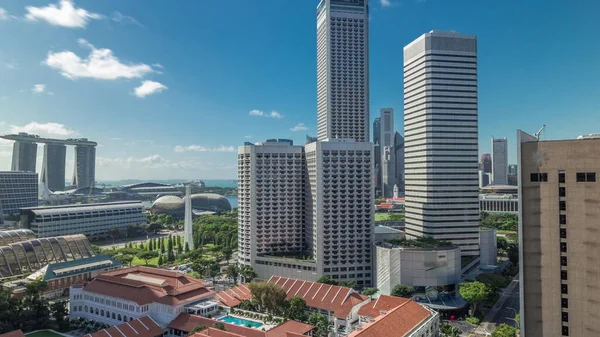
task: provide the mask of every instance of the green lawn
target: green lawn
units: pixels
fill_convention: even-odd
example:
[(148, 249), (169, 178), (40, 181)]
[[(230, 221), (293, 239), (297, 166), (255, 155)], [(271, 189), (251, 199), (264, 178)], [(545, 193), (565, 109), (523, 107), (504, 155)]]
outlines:
[(54, 332), (47, 330), (43, 330), (45, 331), (39, 331), (31, 333), (26, 334), (27, 337), (63, 337), (63, 336)]
[(385, 221), (390, 221), (390, 213), (375, 213), (375, 220), (376, 222)]
[[(144, 266), (145, 265), (145, 261), (136, 257), (135, 257), (132, 262), (133, 267), (134, 266), (136, 265), (140, 265)], [(157, 266), (158, 261), (158, 257), (156, 258), (155, 258), (148, 260), (148, 266)], [(166, 258), (166, 255), (165, 256)]]

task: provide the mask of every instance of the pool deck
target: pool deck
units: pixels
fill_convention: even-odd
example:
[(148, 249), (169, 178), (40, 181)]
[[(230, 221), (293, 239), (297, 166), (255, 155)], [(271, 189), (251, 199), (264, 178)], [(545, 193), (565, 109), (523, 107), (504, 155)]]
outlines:
[(252, 322), (257, 323), (262, 325), (256, 327), (252, 327), (252, 328), (260, 330), (264, 329), (263, 328), (267, 331), (275, 327), (277, 325), (265, 324), (261, 321), (254, 319), (248, 318), (243, 316), (232, 314), (226, 314), (219, 317), (213, 318), (215, 319), (229, 324), (233, 324), (246, 327), (245, 325), (228, 322), (223, 321), (222, 319), (228, 316), (233, 317), (238, 319)]

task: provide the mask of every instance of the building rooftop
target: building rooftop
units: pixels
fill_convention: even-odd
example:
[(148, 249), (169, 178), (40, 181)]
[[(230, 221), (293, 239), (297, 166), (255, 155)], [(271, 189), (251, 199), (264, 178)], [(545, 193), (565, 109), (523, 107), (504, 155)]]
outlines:
[(0, 333), (0, 337), (25, 337), (25, 336), (22, 330), (18, 329), (7, 333), (1, 334)]
[(123, 299), (135, 302), (141, 305), (155, 302), (167, 305), (176, 305), (189, 303), (214, 296), (214, 292), (208, 289), (202, 281), (185, 275), (176, 271), (140, 266), (126, 268), (98, 275), (95, 279), (83, 285), (83, 289), (86, 291)]
[(376, 242), (375, 245), (388, 248), (423, 248), (427, 249), (440, 248), (455, 248), (451, 242), (447, 241), (437, 240), (432, 238), (424, 237), (408, 240), (391, 240)]
[(164, 330), (149, 316), (143, 316), (143, 317), (98, 331), (91, 334), (84, 335), (83, 337), (153, 337), (162, 336)]
[(11, 134), (5, 135), (0, 137), (8, 140), (19, 141), (31, 142), (36, 143), (55, 144), (66, 145), (82, 145), (97, 146), (97, 142), (90, 141), (86, 138), (82, 138), (76, 139), (72, 138), (63, 140), (62, 139), (58, 139), (44, 138), (37, 135), (24, 133), (17, 134)]
[(272, 276), (268, 281), (277, 285), (283, 288), (287, 294), (286, 301), (295, 296), (301, 297), (306, 301), (306, 305), (310, 307), (331, 311), (335, 317), (344, 319), (347, 318), (353, 307), (369, 299), (369, 297), (360, 294), (351, 288), (294, 279), (276, 276)]
[(82, 259), (48, 264), (43, 280), (47, 281), (72, 275), (81, 273), (83, 270), (90, 271), (121, 266), (122, 264), (118, 261), (106, 255), (99, 255)]
[(102, 210), (109, 209), (124, 209), (133, 207), (137, 207), (144, 208), (140, 201), (114, 201), (116, 202), (99, 203), (89, 204), (67, 205), (53, 206), (37, 207), (21, 208), (22, 213), (27, 212), (31, 212), (37, 215), (46, 215), (59, 214), (67, 212), (89, 212)]
[(361, 328), (351, 333), (348, 337), (369, 337), (396, 336), (400, 337), (407, 336), (418, 326), (434, 314), (421, 305), (411, 300), (409, 300), (388, 311), (385, 311), (376, 317), (374, 321), (365, 325)]
[(382, 314), (382, 312), (387, 312), (401, 305), (403, 305), (407, 302), (411, 301), (409, 298), (397, 297), (396, 296), (380, 295), (378, 299), (370, 302), (359, 309), (358, 313), (359, 315), (374, 318)]
[(386, 226), (377, 226), (376, 224), (375, 229), (375, 234), (392, 234), (403, 233), (403, 231), (393, 228)]
[(238, 305), (243, 301), (250, 300), (251, 294), (249, 289), (246, 284), (242, 284), (233, 288), (226, 290), (217, 293), (217, 298), (222, 305), (229, 307), (234, 307)]

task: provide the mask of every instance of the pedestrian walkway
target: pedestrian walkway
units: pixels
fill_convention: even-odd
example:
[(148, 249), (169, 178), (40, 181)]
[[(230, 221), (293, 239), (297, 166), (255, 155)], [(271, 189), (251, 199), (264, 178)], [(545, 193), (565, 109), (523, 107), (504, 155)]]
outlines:
[(507, 299), (513, 291), (516, 286), (518, 286), (519, 277), (518, 273), (513, 279), (508, 287), (505, 288), (500, 297), (489, 312), (485, 316), (481, 323), (475, 331), (476, 334), (488, 335), (492, 332), (490, 330), (494, 322), (495, 318), (498, 312), (502, 307)]

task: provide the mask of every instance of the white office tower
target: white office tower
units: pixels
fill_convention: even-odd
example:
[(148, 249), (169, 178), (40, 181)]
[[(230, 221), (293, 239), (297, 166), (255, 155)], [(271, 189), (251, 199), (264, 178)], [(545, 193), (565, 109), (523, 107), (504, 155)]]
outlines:
[(393, 194), (393, 198), (399, 198), (399, 189), (397, 185), (394, 185)]
[(316, 262), (318, 276), (325, 275), (337, 281), (356, 280), (359, 285), (371, 286), (371, 252), (374, 233), (373, 218), (374, 187), (372, 178), (373, 162), (373, 143), (363, 142), (359, 143), (346, 139), (329, 139), (305, 145), (308, 180), (306, 214), (306, 227), (312, 231), (312, 242), (309, 247)]
[(491, 142), (491, 154), (492, 164), (491, 183), (494, 185), (508, 185), (508, 172), (507, 143), (507, 139), (505, 138), (496, 139), (492, 137)]
[(191, 191), (191, 185), (187, 185), (186, 188), (185, 206), (184, 223), (184, 244), (187, 244), (190, 250), (194, 250), (193, 229), (192, 214)]
[(317, 8), (317, 87), (318, 139), (339, 138), (352, 139), (358, 142), (369, 142), (369, 72), (368, 23), (368, 0), (321, 0)]
[(405, 155), (406, 233), (408, 237), (426, 236), (449, 241), (460, 246), (462, 255), (479, 255), (478, 152), (477, 53), (477, 41), (475, 36), (464, 35), (454, 32), (431, 31), (419, 37), (404, 48)]
[(380, 134), (381, 164), (382, 190), (382, 197), (392, 197), (393, 191), (393, 187), (396, 182), (396, 162), (394, 138), (394, 110), (391, 108), (384, 108), (380, 110)]
[(264, 265), (268, 265), (269, 258), (280, 256), (299, 256), (305, 249), (304, 244), (304, 190), (305, 170), (304, 151), (302, 146), (294, 146), (291, 140), (274, 139), (254, 144), (248, 143), (238, 148), (238, 192), (239, 240), (238, 240), (240, 263), (252, 265), (262, 278), (269, 278), (269, 271), (260, 269)]

